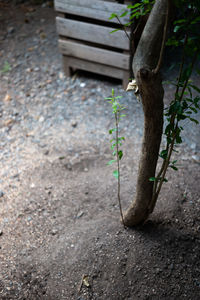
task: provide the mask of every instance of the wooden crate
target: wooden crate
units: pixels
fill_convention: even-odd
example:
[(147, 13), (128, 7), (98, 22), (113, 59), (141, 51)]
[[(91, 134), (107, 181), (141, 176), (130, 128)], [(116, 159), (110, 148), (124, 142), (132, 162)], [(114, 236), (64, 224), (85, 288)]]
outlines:
[[(130, 76), (130, 42), (123, 30), (121, 30), (116, 33), (110, 34), (110, 32), (119, 26), (117, 19), (109, 20), (111, 13), (119, 13), (125, 9), (127, 5), (117, 3), (117, 1), (107, 0), (55, 0), (55, 9), (58, 13), (56, 20), (57, 31), (59, 36), (59, 48), (63, 56), (64, 71), (68, 77), (77, 69), (84, 70), (105, 75), (123, 80), (123, 86), (126, 87)], [(122, 23), (128, 23), (128, 16), (120, 19)]]

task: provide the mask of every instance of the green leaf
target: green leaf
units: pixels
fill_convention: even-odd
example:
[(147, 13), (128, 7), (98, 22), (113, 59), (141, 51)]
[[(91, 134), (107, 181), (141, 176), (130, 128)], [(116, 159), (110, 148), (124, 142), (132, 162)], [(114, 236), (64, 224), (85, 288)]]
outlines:
[(121, 29), (116, 29), (112, 31), (111, 30), (110, 34), (114, 33), (120, 30)]
[(186, 19), (181, 19), (176, 21), (175, 20), (174, 24), (179, 24), (187, 22), (186, 21)]
[[(139, 14), (138, 10), (134, 10), (136, 11), (132, 11), (132, 13), (130, 17), (131, 20), (140, 16), (140, 12)], [(133, 12), (134, 12), (134, 13), (133, 14)]]
[(141, 3), (137, 3), (134, 5), (128, 5), (127, 8), (129, 9), (133, 9), (138, 7), (141, 6)]
[(121, 150), (119, 150), (118, 153), (119, 160), (121, 160), (123, 156), (123, 151)]
[(122, 142), (118, 140), (116, 144), (120, 145), (121, 146), (122, 146)]
[(167, 135), (170, 131), (171, 129), (172, 131), (173, 127), (171, 124), (168, 124), (165, 129), (165, 135)]
[(116, 146), (116, 143), (113, 143), (111, 146), (112, 151)]
[(109, 18), (109, 20), (113, 20), (112, 19), (117, 17), (117, 14), (116, 13), (112, 13)]
[(120, 16), (120, 18), (126, 16), (128, 13), (128, 11), (124, 11)]
[(167, 155), (168, 153), (166, 149), (164, 150), (162, 150), (160, 154), (160, 157), (164, 159), (164, 161), (167, 157)]
[(173, 37), (171, 38), (169, 38), (166, 43), (167, 46), (172, 46), (177, 47), (179, 45), (179, 41), (175, 39), (177, 38)]
[(118, 170), (114, 170), (113, 172), (113, 176), (117, 179), (119, 178), (119, 175)]
[(133, 22), (129, 22), (125, 24), (122, 26), (126, 27), (130, 26), (132, 23)]
[(179, 115), (178, 116), (178, 120), (184, 120), (189, 116), (183, 115), (185, 114), (181, 114)]
[(190, 108), (194, 113), (198, 113), (197, 109), (193, 107), (190, 107)]
[(174, 170), (177, 171), (179, 169), (173, 165), (168, 166), (170, 167)]
[(196, 108), (199, 108), (198, 102), (200, 101), (200, 96), (199, 98), (198, 96), (194, 98), (194, 103)]
[(116, 128), (111, 129), (109, 130), (109, 134), (111, 134), (116, 131)]
[(107, 165), (111, 165), (117, 161), (115, 160), (110, 160), (107, 164)]
[(118, 104), (115, 100), (112, 104), (112, 108), (114, 113), (118, 112), (117, 111)]
[(200, 16), (196, 17), (191, 23), (191, 24), (195, 24), (199, 22), (200, 20)]
[(181, 144), (182, 143), (182, 139), (178, 134), (176, 137), (176, 142), (177, 144)]
[(193, 122), (198, 125), (199, 123), (199, 121), (195, 119), (190, 117), (189, 119)]
[(199, 89), (196, 85), (190, 84), (190, 88), (191, 87), (199, 93), (200, 93), (200, 87)]
[(175, 26), (174, 29), (175, 34), (180, 28), (180, 26)]
[(157, 178), (155, 177), (151, 177), (150, 176), (149, 181), (153, 182), (157, 180)]
[(175, 164), (177, 161), (177, 160), (175, 160), (171, 162), (173, 163), (171, 164)]
[(172, 141), (171, 137), (167, 137), (167, 141), (170, 145)]

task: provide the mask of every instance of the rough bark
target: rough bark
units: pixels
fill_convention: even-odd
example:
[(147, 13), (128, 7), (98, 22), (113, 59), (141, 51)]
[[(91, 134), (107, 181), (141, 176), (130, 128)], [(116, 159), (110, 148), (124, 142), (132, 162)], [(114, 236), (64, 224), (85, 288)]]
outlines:
[(153, 182), (149, 181), (149, 177), (155, 177), (156, 168), (163, 128), (163, 99), (164, 93), (160, 74), (154, 72), (160, 57), (160, 52), (164, 27), (166, 18), (167, 6), (167, 0), (157, 0), (155, 3), (143, 32), (133, 60), (133, 70), (139, 89), (142, 101), (144, 116), (144, 128), (142, 148), (139, 165), (136, 193), (135, 199), (124, 216), (124, 221), (125, 225), (130, 227), (144, 222), (148, 217), (151, 212), (150, 208), (153, 192)]

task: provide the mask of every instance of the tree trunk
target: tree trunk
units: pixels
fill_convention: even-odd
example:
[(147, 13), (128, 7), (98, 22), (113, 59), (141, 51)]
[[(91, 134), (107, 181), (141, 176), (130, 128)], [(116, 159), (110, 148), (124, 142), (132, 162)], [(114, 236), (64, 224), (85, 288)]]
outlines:
[(155, 3), (139, 42), (133, 61), (133, 69), (142, 101), (144, 116), (144, 128), (142, 148), (140, 159), (136, 191), (136, 197), (128, 210), (124, 216), (124, 222), (126, 226), (130, 227), (144, 222), (148, 217), (151, 212), (150, 208), (153, 194), (153, 182), (149, 181), (149, 177), (155, 177), (156, 168), (162, 135), (163, 127), (163, 100), (164, 92), (159, 72), (154, 72), (160, 58), (160, 53), (164, 28), (168, 6), (167, 0), (157, 0)]

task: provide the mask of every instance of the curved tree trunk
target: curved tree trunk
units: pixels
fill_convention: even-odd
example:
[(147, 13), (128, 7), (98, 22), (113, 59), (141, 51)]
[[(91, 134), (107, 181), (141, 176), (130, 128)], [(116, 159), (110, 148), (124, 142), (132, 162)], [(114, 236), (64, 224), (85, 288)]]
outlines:
[(133, 60), (133, 70), (139, 89), (142, 101), (144, 116), (144, 130), (142, 148), (140, 159), (136, 191), (136, 197), (128, 210), (124, 216), (124, 224), (130, 227), (144, 222), (152, 211), (150, 210), (153, 192), (153, 182), (149, 181), (149, 177), (155, 177), (156, 168), (163, 128), (163, 98), (164, 94), (160, 73), (154, 71), (160, 59), (160, 54), (167, 9), (167, 0), (157, 0), (155, 3), (143, 32)]

